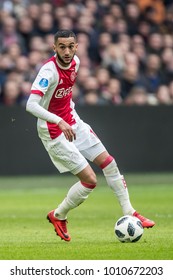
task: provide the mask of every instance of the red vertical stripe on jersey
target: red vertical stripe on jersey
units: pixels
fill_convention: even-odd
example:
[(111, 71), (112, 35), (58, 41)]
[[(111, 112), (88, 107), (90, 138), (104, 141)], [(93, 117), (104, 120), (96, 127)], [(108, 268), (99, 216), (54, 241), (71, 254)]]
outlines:
[[(51, 59), (54, 63), (58, 72), (59, 76), (59, 83), (56, 88), (53, 94), (49, 104), (48, 111), (55, 114), (60, 117), (70, 125), (72, 125), (76, 123), (75, 119), (73, 118), (71, 105), (72, 97), (72, 88), (74, 84), (76, 76), (75, 68), (76, 64), (75, 60), (73, 59), (71, 63), (71, 65), (69, 69), (63, 69), (58, 66), (56, 62), (56, 57), (52, 57), (52, 59)], [(59, 128), (57, 124), (55, 124), (47, 122), (47, 124), (50, 135), (51, 138), (54, 139), (59, 136), (62, 132)]]

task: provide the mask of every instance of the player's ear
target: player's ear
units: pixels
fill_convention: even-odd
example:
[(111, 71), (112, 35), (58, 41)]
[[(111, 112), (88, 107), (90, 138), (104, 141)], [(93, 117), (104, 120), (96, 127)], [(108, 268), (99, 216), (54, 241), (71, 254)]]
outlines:
[(53, 46), (53, 51), (56, 52), (56, 47), (54, 43)]

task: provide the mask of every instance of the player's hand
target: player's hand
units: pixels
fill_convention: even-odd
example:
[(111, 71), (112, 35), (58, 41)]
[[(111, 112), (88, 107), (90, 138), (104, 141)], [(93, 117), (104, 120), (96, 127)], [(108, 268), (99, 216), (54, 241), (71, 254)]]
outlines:
[(76, 139), (76, 135), (72, 128), (68, 123), (63, 120), (61, 120), (58, 124), (58, 125), (60, 129), (64, 134), (66, 138), (69, 142), (71, 142)]

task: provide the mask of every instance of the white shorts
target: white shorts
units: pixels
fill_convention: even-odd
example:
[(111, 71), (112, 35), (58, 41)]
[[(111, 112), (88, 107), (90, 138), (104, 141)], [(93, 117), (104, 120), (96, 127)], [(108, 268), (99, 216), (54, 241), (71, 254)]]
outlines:
[(55, 139), (51, 140), (42, 140), (43, 144), (45, 147), (53, 163), (59, 171), (61, 173), (70, 171), (72, 174), (76, 175), (85, 168), (88, 164), (87, 160), (93, 161), (96, 157), (106, 150), (100, 140), (95, 134), (89, 125), (85, 123), (80, 119), (76, 128), (76, 124), (73, 128), (76, 134), (76, 138), (73, 142), (69, 142), (65, 137), (63, 133)]

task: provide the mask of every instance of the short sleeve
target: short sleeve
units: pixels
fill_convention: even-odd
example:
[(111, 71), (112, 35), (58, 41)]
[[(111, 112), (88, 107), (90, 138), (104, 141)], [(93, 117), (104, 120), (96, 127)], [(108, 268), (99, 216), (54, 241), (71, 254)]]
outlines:
[[(42, 66), (35, 79), (32, 85), (31, 89), (31, 93), (36, 94), (38, 94), (42, 96), (45, 95), (49, 88), (55, 81), (55, 75), (54, 66), (53, 62), (50, 62)], [(57, 78), (56, 76), (56, 82), (57, 80), (58, 76)], [(57, 71), (56, 74), (57, 76)]]
[(80, 65), (80, 61), (78, 57), (78, 55), (77, 57), (75, 54), (74, 59), (76, 63), (76, 66), (75, 69), (77, 73)]

